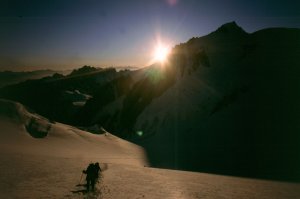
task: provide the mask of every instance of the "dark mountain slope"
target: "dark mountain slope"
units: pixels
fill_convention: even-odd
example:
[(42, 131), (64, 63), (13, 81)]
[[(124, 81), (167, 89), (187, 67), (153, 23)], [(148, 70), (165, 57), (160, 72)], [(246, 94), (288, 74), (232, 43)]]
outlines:
[[(234, 31), (241, 29), (230, 26), (235, 30), (220, 31), (222, 28), (207, 36), (193, 39), (188, 42), (177, 47), (176, 61), (171, 65), (178, 68), (179, 74), (176, 84), (156, 101), (148, 106), (146, 110), (139, 116), (135, 126), (135, 131), (143, 131), (147, 137), (136, 142), (146, 147), (146, 148), (154, 166), (163, 167), (256, 177), (295, 180), (300, 180), (299, 128), (300, 108), (299, 82), (300, 64), (298, 57), (300, 50), (300, 29), (269, 29), (250, 34)], [(193, 56), (198, 52), (204, 53), (209, 66), (206, 61), (196, 62)], [(179, 58), (179, 53), (184, 54)], [(233, 36), (228, 32), (239, 36)]]
[[(55, 75), (36, 80), (30, 80), (17, 84), (4, 87), (0, 91), (0, 97), (18, 101), (29, 107), (40, 114), (54, 120), (71, 124), (74, 120), (74, 115), (81, 108), (75, 105), (79, 97), (86, 98), (83, 103), (97, 93), (97, 89), (116, 78), (123, 73), (127, 72), (118, 72), (114, 69), (98, 69), (100, 70), (87, 71), (77, 70), (69, 76), (61, 76)], [(78, 71), (82, 71), (79, 75)]]

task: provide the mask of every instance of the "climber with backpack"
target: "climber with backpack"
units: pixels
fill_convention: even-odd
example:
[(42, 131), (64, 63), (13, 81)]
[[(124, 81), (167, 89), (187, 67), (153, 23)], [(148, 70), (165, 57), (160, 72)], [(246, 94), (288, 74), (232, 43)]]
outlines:
[[(85, 174), (86, 174), (86, 178), (87, 186), (86, 184), (87, 191), (90, 191), (90, 187), (93, 192), (95, 188), (95, 184), (98, 177), (99, 171), (100, 169), (97, 168), (96, 164), (90, 163), (86, 170), (81, 171)], [(99, 167), (99, 162), (98, 165)]]

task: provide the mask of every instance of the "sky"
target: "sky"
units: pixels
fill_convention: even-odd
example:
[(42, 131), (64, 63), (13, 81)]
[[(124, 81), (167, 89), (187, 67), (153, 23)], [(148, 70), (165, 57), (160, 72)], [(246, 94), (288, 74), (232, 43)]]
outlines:
[(273, 27), (287, 27), (300, 28), (300, 1), (294, 0), (254, 0), (250, 1), (236, 0), (114, 0), (103, 1), (97, 0), (0, 0), (0, 71), (7, 70), (18, 71), (44, 69), (65, 70), (88, 65), (99, 67), (116, 66), (133, 66), (138, 67), (147, 66), (153, 57), (153, 52), (156, 46), (160, 42), (171, 47), (184, 42), (193, 37), (203, 36), (215, 30), (223, 24), (229, 22), (234, 21), (246, 31), (251, 33), (264, 28)]

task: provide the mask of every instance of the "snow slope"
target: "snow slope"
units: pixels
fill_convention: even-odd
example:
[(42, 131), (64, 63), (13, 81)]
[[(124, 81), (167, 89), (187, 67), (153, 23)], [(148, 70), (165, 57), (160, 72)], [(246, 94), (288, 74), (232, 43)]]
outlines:
[[(51, 123), (46, 118), (30, 113), (20, 104), (5, 100), (1, 100), (0, 103), (1, 108), (0, 113), (2, 118), (0, 123), (1, 127), (1, 148), (6, 151), (12, 151), (26, 153), (26, 154), (43, 155), (58, 157), (63, 157), (89, 159), (97, 158), (101, 162), (119, 162), (137, 165), (146, 165), (146, 159), (142, 148), (116, 137), (109, 133), (98, 135), (85, 132), (74, 127), (58, 123)], [(31, 132), (35, 130), (40, 132), (35, 132), (35, 134), (43, 134), (47, 131), (45, 137), (38, 139), (33, 137), (40, 137)], [(120, 160), (125, 159), (129, 161)]]
[[(60, 190), (64, 187), (63, 183), (66, 183), (65, 178), (71, 183), (77, 183), (82, 169), (84, 169), (89, 162), (95, 162), (106, 163), (101, 165), (105, 168), (105, 164), (110, 163), (121, 163), (125, 165), (137, 165), (142, 166), (147, 165), (147, 160), (144, 152), (142, 148), (116, 137), (109, 133), (105, 133), (101, 135), (96, 135), (82, 131), (74, 127), (59, 123), (51, 122), (47, 119), (35, 114), (28, 112), (21, 104), (6, 100), (0, 100), (0, 151), (1, 155), (0, 172), (1, 191), (0, 198), (35, 198), (46, 197), (49, 193), (51, 198), (56, 198), (56, 189), (51, 197), (51, 191), (47, 191), (49, 187)], [(66, 188), (71, 189), (71, 184)], [(29, 190), (28, 187), (32, 186)]]
[[(143, 149), (135, 145), (107, 133), (100, 135), (94, 135), (60, 123), (49, 122), (46, 118), (30, 113), (20, 104), (5, 100), (0, 100), (0, 153), (1, 157), (0, 166), (0, 198), (79, 198), (127, 199), (138, 198), (208, 198), (300, 198), (300, 184), (265, 181), (189, 172), (170, 170), (157, 169), (146, 167), (147, 161)], [(84, 177), (81, 176), (81, 171), (92, 161), (98, 161), (103, 171), (101, 180), (98, 184), (94, 193), (84, 193), (84, 186), (75, 186), (84, 184)], [(34, 135), (37, 137), (38, 132), (47, 134), (42, 138), (34, 138), (28, 131), (30, 122), (34, 124), (29, 127), (36, 130)]]

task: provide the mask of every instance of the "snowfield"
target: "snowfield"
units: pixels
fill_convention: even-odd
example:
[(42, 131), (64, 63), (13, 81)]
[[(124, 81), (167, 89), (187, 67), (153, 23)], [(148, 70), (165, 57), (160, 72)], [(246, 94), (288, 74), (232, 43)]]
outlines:
[[(38, 115), (29, 112), (20, 104), (5, 100), (0, 100), (0, 198), (74, 198), (128, 199), (149, 198), (180, 198), (184, 199), (205, 198), (300, 198), (300, 184), (241, 178), (208, 174), (191, 172), (150, 168), (144, 150), (138, 146), (107, 133), (99, 135), (92, 134), (64, 124), (52, 122)], [(84, 193), (84, 177), (81, 173), (90, 162), (99, 162), (103, 171), (101, 179), (93, 193)], [(46, 136), (38, 139), (38, 132)]]

